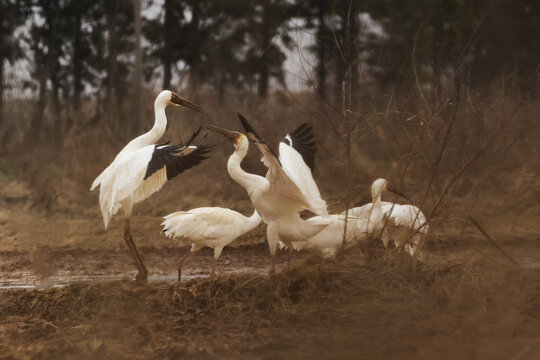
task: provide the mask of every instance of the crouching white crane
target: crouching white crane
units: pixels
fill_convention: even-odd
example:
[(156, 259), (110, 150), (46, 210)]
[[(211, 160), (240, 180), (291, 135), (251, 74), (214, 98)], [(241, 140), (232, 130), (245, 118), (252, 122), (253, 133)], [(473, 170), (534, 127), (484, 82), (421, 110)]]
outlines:
[(279, 146), (279, 159), (257, 134), (242, 115), (238, 114), (241, 122), (250, 137), (256, 144), (263, 155), (262, 162), (269, 168), (266, 177), (247, 173), (243, 170), (240, 165), (248, 150), (249, 144), (247, 137), (241, 133), (207, 125), (208, 129), (215, 131), (224, 135), (233, 142), (235, 150), (228, 160), (227, 168), (231, 178), (245, 188), (255, 208), (261, 216), (263, 221), (267, 224), (267, 239), (271, 255), (271, 272), (275, 271), (275, 253), (279, 240), (290, 245), (292, 241), (298, 241), (305, 240), (315, 235), (325, 228), (329, 224), (323, 222), (315, 224), (301, 219), (299, 213), (305, 209), (319, 215), (327, 215), (326, 203), (321, 197), (318, 189), (313, 179), (311, 171), (314, 165), (314, 154), (316, 150), (310, 125), (304, 124), (286, 136)]
[(137, 281), (146, 281), (148, 273), (130, 233), (130, 221), (133, 205), (145, 199), (158, 190), (170, 179), (204, 160), (211, 147), (190, 145), (200, 130), (196, 132), (186, 144), (170, 145), (155, 145), (164, 132), (167, 124), (165, 109), (168, 105), (183, 106), (202, 112), (203, 108), (197, 105), (173, 92), (165, 90), (158, 95), (154, 103), (155, 117), (155, 123), (150, 131), (134, 139), (123, 148), (113, 161), (94, 181), (90, 190), (100, 186), (99, 203), (104, 222), (105, 229), (107, 229), (111, 217), (122, 207), (124, 214), (124, 240), (128, 246), (138, 268)]
[[(395, 193), (409, 200), (411, 200), (400, 192), (394, 190), (387, 180), (383, 179), (376, 179), (372, 186), (372, 202), (349, 210), (348, 216), (354, 218), (368, 218), (372, 213), (382, 211), (382, 215), (388, 220), (385, 227), (383, 221), (378, 228), (380, 237), (385, 247), (387, 247), (390, 241), (394, 241), (396, 248), (403, 246), (411, 256), (418, 250), (429, 230), (425, 215), (418, 207), (408, 204), (400, 204), (389, 202), (382, 202), (381, 195), (383, 190), (387, 190)], [(379, 232), (384, 228), (382, 234)], [(345, 212), (341, 213), (344, 217)]]
[(191, 251), (180, 260), (178, 268), (178, 281), (181, 281), (181, 269), (186, 258), (195, 252), (206, 246), (214, 249), (214, 255), (211, 265), (211, 276), (214, 276), (216, 262), (222, 252), (223, 248), (240, 236), (250, 231), (258, 226), (261, 222), (261, 218), (256, 209), (250, 217), (245, 216), (233, 210), (219, 207), (203, 207), (194, 209), (187, 211), (181, 211), (170, 214), (164, 217), (165, 221), (161, 224), (165, 227), (162, 232), (167, 236), (171, 238), (180, 237), (184, 237), (192, 242)]
[[(402, 193), (396, 190), (384, 179), (377, 179), (372, 184), (371, 189), (373, 202), (360, 211), (359, 208), (349, 210), (348, 215), (344, 212), (338, 215), (330, 215), (326, 217), (314, 216), (306, 221), (316, 223), (331, 221), (330, 225), (320, 232), (306, 241), (296, 242), (292, 242), (292, 248), (296, 250), (305, 250), (318, 252), (325, 257), (334, 257), (342, 248), (347, 248), (362, 241), (379, 236), (384, 227), (384, 221), (385, 213), (381, 201), (381, 193), (386, 190), (405, 197)], [(387, 234), (385, 230), (382, 236), (384, 242)], [(347, 223), (346, 234), (345, 233), (345, 223)]]
[[(347, 222), (347, 233), (345, 237), (345, 244), (343, 237), (345, 230), (345, 216), (340, 214), (338, 215), (335, 214), (324, 217), (320, 216), (316, 216), (306, 220), (311, 223), (316, 223), (321, 222), (326, 223), (330, 221), (329, 225), (317, 234), (306, 241), (297, 241), (291, 242), (292, 248), (297, 251), (308, 251), (318, 253), (325, 258), (334, 257), (341, 249), (349, 247), (361, 241), (368, 239), (369, 235), (367, 230), (368, 226), (368, 220), (363, 218), (359, 219), (348, 215)], [(280, 249), (288, 248), (282, 241), (279, 244)]]

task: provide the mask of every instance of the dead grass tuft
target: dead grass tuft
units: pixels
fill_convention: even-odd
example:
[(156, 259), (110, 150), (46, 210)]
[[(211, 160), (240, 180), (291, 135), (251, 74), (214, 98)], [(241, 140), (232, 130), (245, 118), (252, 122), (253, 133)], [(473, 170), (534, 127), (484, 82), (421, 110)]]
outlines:
[[(137, 285), (129, 282), (114, 282), (26, 292), (9, 292), (0, 294), (0, 314), (5, 320), (0, 344), (3, 351), (16, 357), (26, 356), (53, 357), (66, 353), (86, 357), (146, 358), (183, 356), (194, 357), (277, 356), (326, 358), (331, 355), (349, 358), (360, 355), (381, 357), (422, 358), (438, 355), (443, 359), (486, 356), (496, 349), (501, 356), (514, 354), (519, 344), (536, 336), (540, 327), (540, 271), (496, 265), (474, 251), (429, 264), (416, 261), (396, 250), (365, 258), (358, 248), (343, 253), (336, 260), (324, 261), (314, 256), (294, 263), (289, 269), (273, 276), (245, 275), (193, 280), (185, 283)], [(499, 338), (511, 335), (514, 341), (500, 342)], [(16, 330), (10, 324), (24, 324)]]

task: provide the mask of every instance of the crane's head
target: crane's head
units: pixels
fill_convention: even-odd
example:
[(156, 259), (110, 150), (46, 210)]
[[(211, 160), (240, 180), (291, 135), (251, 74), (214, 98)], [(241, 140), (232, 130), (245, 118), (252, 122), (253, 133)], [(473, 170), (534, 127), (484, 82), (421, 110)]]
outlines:
[(159, 106), (164, 107), (171, 105), (176, 106), (184, 106), (199, 112), (203, 112), (204, 110), (202, 107), (182, 97), (176, 93), (168, 90), (163, 90), (157, 97), (155, 101), (155, 107)]
[(228, 130), (211, 125), (205, 125), (206, 129), (214, 131), (223, 135), (232, 142), (235, 147), (235, 149), (240, 150), (247, 150), (249, 143), (247, 137), (243, 134), (237, 131)]
[(382, 192), (385, 191), (391, 192), (400, 196), (410, 201), (411, 201), (410, 198), (392, 186), (391, 182), (390, 184), (386, 179), (379, 178), (372, 183), (371, 190), (372, 198), (374, 199), (377, 197), (381, 196)]

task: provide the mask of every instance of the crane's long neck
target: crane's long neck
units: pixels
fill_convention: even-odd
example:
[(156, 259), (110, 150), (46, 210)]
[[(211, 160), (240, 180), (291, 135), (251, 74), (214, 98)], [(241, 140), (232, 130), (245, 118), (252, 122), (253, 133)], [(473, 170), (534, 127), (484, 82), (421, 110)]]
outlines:
[(133, 140), (128, 146), (130, 147), (130, 150), (134, 150), (150, 145), (155, 144), (159, 140), (166, 130), (167, 122), (165, 110), (165, 105), (158, 101), (154, 106), (155, 114), (155, 121), (153, 127), (146, 133)]
[(245, 227), (245, 232), (249, 231), (253, 229), (259, 225), (262, 219), (257, 210), (254, 210), (253, 214), (248, 218), (247, 219)]
[(160, 138), (166, 130), (167, 122), (165, 111), (166, 103), (156, 101), (154, 106), (155, 112), (155, 121), (154, 125), (151, 130), (144, 134), (139, 136), (128, 143), (116, 156), (115, 160), (121, 158), (125, 154), (130, 152), (135, 151), (144, 147), (155, 144)]
[(227, 169), (232, 179), (238, 183), (245, 188), (249, 192), (252, 182), (252, 177), (253, 175), (246, 172), (241, 168), (241, 163), (243, 159), (247, 153), (247, 149), (236, 149), (234, 153), (229, 157), (227, 164)]
[(370, 227), (375, 228), (373, 229), (382, 227), (382, 223), (383, 215), (382, 207), (381, 192), (379, 191), (376, 193), (372, 193), (372, 200), (373, 206), (370, 215), (369, 219)]
[(148, 144), (152, 144), (158, 141), (164, 133), (166, 129), (167, 125), (167, 120), (165, 110), (165, 105), (161, 103), (157, 103), (154, 105), (155, 115), (155, 121), (153, 126), (151, 130), (144, 135), (147, 135)]

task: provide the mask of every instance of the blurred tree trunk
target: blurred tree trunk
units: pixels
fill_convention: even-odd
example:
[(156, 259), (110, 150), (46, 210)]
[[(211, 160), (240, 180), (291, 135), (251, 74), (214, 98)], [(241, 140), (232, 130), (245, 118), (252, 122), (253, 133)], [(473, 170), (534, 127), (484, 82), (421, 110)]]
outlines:
[[(45, 71), (39, 72), (39, 93), (36, 114), (33, 116), (31, 126), (31, 131), (39, 137), (41, 130), (43, 122), (46, 103), (47, 81), (47, 76)], [(33, 137), (31, 141), (35, 140), (39, 140), (39, 138)]]
[(202, 77), (199, 60), (200, 44), (201, 40), (199, 36), (201, 19), (203, 19), (201, 12), (200, 2), (196, 0), (192, 2), (192, 18), (188, 27), (189, 38), (188, 45), (189, 53), (186, 54), (186, 62), (190, 69), (190, 86), (193, 92), (197, 92), (201, 85)]
[(58, 40), (62, 35), (59, 25), (60, 19), (60, 5), (59, 1), (51, 1), (43, 4), (43, 8), (45, 13), (45, 22), (48, 26), (49, 31), (46, 34), (45, 42), (47, 46), (46, 60), (47, 66), (47, 73), (51, 82), (52, 92), (52, 107), (55, 117), (53, 125), (53, 130), (58, 124), (60, 112), (59, 90), (61, 85), (59, 77), (60, 75), (60, 67), (59, 63), (62, 43)]
[(172, 74), (172, 46), (171, 42), (172, 38), (171, 33), (174, 23), (173, 12), (173, 0), (165, 0), (164, 7), (164, 15), (163, 38), (164, 43), (162, 60), (163, 62), (163, 71), (164, 75), (162, 87), (164, 89), (169, 89), (171, 84)]
[(132, 128), (132, 132), (138, 133), (143, 127), (141, 120), (143, 117), (141, 113), (142, 109), (141, 105), (142, 79), (142, 59), (141, 36), (142, 30), (141, 7), (141, 0), (133, 0), (134, 33), (135, 37), (135, 58), (134, 81), (132, 92), (134, 93), (132, 105), (132, 120), (133, 124)]
[[(0, 68), (0, 127), (3, 126), (3, 107), (4, 101), (3, 97), (4, 89), (4, 72), (3, 59), (1, 59)], [(2, 41), (2, 36), (0, 36), (0, 42)], [(0, 43), (0, 49), (2, 49), (2, 44)]]
[(116, 14), (119, 7), (118, 5), (119, 1), (117, 0), (111, 0), (105, 7), (105, 18), (107, 34), (107, 64), (106, 68), (107, 74), (107, 80), (105, 88), (105, 103), (108, 126), (112, 129), (116, 129), (118, 124), (114, 123), (112, 119), (115, 118), (117, 107), (117, 100), (115, 92), (115, 86), (117, 82), (118, 71), (117, 60), (117, 52), (118, 44), (117, 35), (115, 30), (116, 22)]
[[(0, 22), (1, 20), (0, 27), (0, 128), (3, 124), (3, 105), (4, 101), (3, 97), (4, 89), (4, 64), (5, 58), (7, 54), (6, 54), (5, 37), (3, 33), (6, 29), (2, 26), (4, 22), (3, 16), (0, 16)], [(0, 2), (0, 13), (3, 14), (5, 10), (4, 4)]]
[[(342, 90), (344, 85), (346, 76), (350, 76), (350, 82), (347, 87), (350, 88), (350, 95), (354, 100), (358, 86), (358, 78), (359, 74), (358, 67), (360, 61), (359, 56), (358, 42), (360, 33), (358, 20), (359, 14), (358, 2), (351, 0), (343, 3), (341, 10), (341, 26), (340, 37), (338, 46), (339, 60), (337, 63), (336, 79), (338, 88)], [(345, 95), (341, 93), (341, 98)]]
[(269, 62), (268, 50), (271, 44), (272, 38), (271, 34), (269, 32), (269, 25), (270, 21), (269, 16), (269, 10), (266, 2), (264, 2), (262, 16), (263, 16), (262, 39), (262, 46), (263, 52), (260, 59), (259, 69), (259, 76), (257, 86), (257, 93), (261, 98), (266, 98), (268, 94), (270, 65)]
[(257, 91), (258, 95), (263, 98), (266, 98), (268, 94), (268, 85), (269, 81), (268, 65), (264, 63), (262, 64), (261, 65), (261, 70), (259, 75)]
[(326, 12), (326, 1), (322, 1), (318, 3), (317, 14), (317, 19), (318, 21), (316, 33), (316, 55), (317, 59), (316, 72), (316, 91), (322, 98), (326, 98), (326, 84), (327, 72), (326, 55), (327, 57), (325, 38), (327, 33), (324, 19)]
[(83, 62), (81, 49), (82, 45), (82, 41), (81, 20), (81, 13), (76, 13), (74, 20), (74, 24), (73, 57), (73, 105), (75, 110), (79, 110), (80, 106), (80, 102), (81, 94), (83, 89), (82, 78), (82, 60)]
[(432, 77), (431, 81), (432, 87), (432, 94), (434, 103), (435, 103), (437, 107), (440, 100), (442, 68), (443, 65), (441, 53), (439, 48), (443, 42), (442, 41), (444, 20), (439, 12), (435, 7), (432, 11), (432, 40), (431, 38), (432, 46)]
[(358, 95), (359, 84), (360, 52), (360, 27), (359, 20), (360, 10), (358, 1), (351, 0), (350, 7), (350, 21), (348, 45), (349, 57), (349, 62), (351, 66), (350, 80), (351, 94), (352, 99), (356, 99)]

